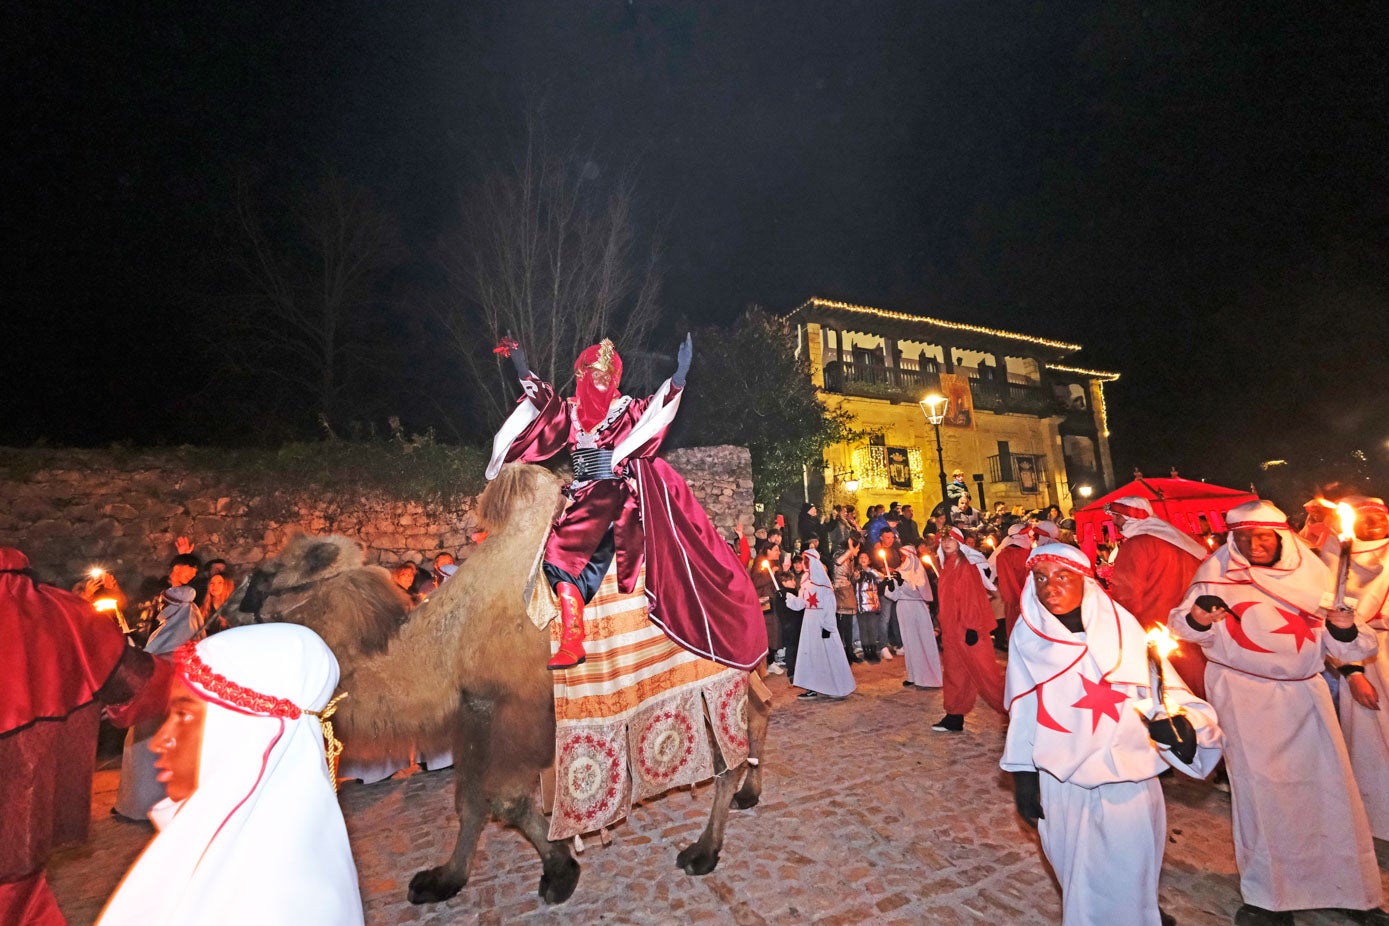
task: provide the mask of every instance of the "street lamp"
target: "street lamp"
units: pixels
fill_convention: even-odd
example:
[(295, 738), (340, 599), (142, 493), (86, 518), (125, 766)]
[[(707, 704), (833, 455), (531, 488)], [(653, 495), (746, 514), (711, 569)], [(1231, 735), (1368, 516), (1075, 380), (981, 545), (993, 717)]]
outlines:
[(944, 470), (943, 455), (943, 448), (941, 440), (940, 427), (945, 418), (949, 400), (945, 397), (933, 393), (923, 398), (918, 404), (921, 409), (926, 420), (933, 426), (938, 460), (940, 486), (942, 503), (947, 503), (946, 475)]
[(1093, 493), (1093, 488), (1088, 484), (1077, 485), (1076, 492), (1082, 499), (1089, 499)]
[(850, 493), (856, 493), (859, 487), (859, 481), (854, 471), (850, 470), (843, 482), (845, 490)]

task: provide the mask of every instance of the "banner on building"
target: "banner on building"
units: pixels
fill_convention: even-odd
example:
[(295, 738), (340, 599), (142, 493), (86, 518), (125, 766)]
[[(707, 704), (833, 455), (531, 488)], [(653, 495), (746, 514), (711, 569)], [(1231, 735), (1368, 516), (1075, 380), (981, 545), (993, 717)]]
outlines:
[(939, 379), (942, 393), (949, 401), (943, 424), (948, 427), (971, 429), (975, 427), (975, 414), (970, 383), (968, 376), (956, 373), (939, 373)]
[(909, 452), (906, 448), (894, 447), (887, 447), (886, 452), (889, 483), (892, 488), (909, 490), (913, 488), (912, 469)]

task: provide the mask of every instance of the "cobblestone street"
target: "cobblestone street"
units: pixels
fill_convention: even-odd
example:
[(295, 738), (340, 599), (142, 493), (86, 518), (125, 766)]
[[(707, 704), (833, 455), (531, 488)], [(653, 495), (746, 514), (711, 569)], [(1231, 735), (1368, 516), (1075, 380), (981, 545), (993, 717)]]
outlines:
[[(861, 688), (844, 702), (799, 702), (783, 677), (768, 680), (777, 699), (764, 762), (764, 794), (758, 808), (732, 814), (719, 868), (707, 877), (688, 877), (674, 867), (675, 854), (703, 828), (712, 792), (708, 786), (668, 795), (636, 808), (605, 845), (588, 839), (578, 889), (567, 904), (547, 909), (535, 896), (541, 867), (521, 833), (493, 824), (484, 832), (468, 886), (450, 902), (418, 908), (405, 901), (405, 886), (415, 871), (442, 861), (454, 837), (450, 771), (419, 773), (370, 786), (344, 785), (342, 801), (357, 861), (368, 924), (633, 923), (765, 923), (1039, 924), (1059, 922), (1059, 893), (1043, 862), (1035, 835), (1015, 817), (1008, 778), (997, 768), (1004, 724), (980, 704), (963, 734), (933, 733), (929, 725), (942, 714), (940, 692), (902, 688), (902, 660), (854, 667)], [(1184, 924), (1228, 924), (1239, 902), (1230, 829), (1229, 797), (1204, 783), (1174, 778), (1167, 780), (1169, 838), (1161, 891), (1164, 909)], [(108, 812), (114, 797), (116, 773), (99, 774), (89, 844), (57, 856), (48, 871), (60, 904), (74, 926), (89, 924), (152, 832), (144, 825), (117, 822)], [(1347, 922), (1336, 914), (1299, 915), (1303, 925)], [(1389, 846), (1379, 843), (1381, 869), (1389, 858)]]

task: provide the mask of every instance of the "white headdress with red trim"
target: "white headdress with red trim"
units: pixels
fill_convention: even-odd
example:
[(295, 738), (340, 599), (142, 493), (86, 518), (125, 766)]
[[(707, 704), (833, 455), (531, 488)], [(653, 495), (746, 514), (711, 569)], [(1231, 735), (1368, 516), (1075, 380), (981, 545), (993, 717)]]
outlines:
[(326, 764), (323, 731), (317, 716), (332, 700), (340, 672), (333, 654), (316, 634), (300, 625), (276, 623), (231, 629), (179, 652), (179, 680), (207, 702), (196, 791), (180, 804), (163, 800), (150, 815), (162, 822), (161, 830), (126, 876), (98, 922), (103, 926), (164, 926), (168, 924), (307, 924), (311, 926), (354, 926), (363, 922), (357, 877), (341, 813)]
[(1194, 537), (1182, 531), (1174, 525), (1155, 514), (1148, 499), (1136, 496), (1122, 497), (1107, 504), (1104, 508), (1110, 513), (1123, 515), (1126, 520), (1120, 531), (1126, 539), (1144, 535), (1153, 536), (1181, 549), (1198, 559), (1204, 559), (1210, 551)]

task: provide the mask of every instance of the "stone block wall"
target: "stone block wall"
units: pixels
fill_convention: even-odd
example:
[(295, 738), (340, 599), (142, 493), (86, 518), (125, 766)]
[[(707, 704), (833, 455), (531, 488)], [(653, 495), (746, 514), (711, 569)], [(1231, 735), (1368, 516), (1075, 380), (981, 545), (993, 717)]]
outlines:
[[(306, 484), (261, 494), (248, 494), (234, 473), (187, 465), (176, 451), (119, 456), (101, 450), (41, 451), (5, 450), (0, 473), (0, 544), (24, 550), (40, 578), (68, 588), (94, 565), (110, 570), (131, 594), (143, 578), (164, 573), (178, 536), (189, 536), (199, 557), (227, 559), (239, 578), (279, 551), (293, 532), (338, 533), (352, 537), (366, 546), (368, 560), (385, 564), (428, 559), (443, 549), (458, 554), (471, 542), (473, 498), (446, 504), (399, 497), (386, 492), (335, 494)], [(750, 453), (743, 447), (724, 446), (673, 450), (665, 458), (684, 477), (721, 532), (728, 536), (739, 516), (751, 523), (753, 496)]]

